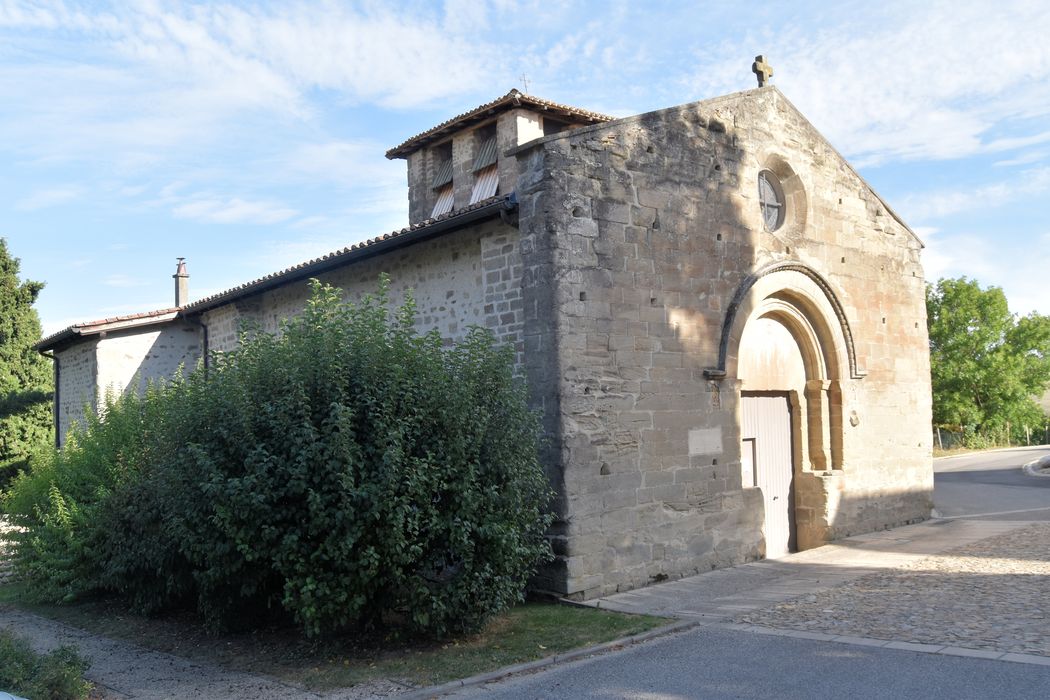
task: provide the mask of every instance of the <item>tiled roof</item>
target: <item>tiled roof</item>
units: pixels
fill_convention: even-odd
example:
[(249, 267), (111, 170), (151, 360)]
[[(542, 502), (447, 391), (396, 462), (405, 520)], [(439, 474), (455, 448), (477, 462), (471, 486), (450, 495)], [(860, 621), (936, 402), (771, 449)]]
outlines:
[(438, 233), (461, 224), (464, 225), (480, 218), (496, 214), (500, 211), (508, 211), (518, 206), (514, 194), (495, 196), (464, 208), (455, 210), (443, 215), (415, 223), (408, 227), (367, 240), (267, 275), (193, 302), (182, 309), (182, 313), (197, 313), (246, 295), (265, 290), (296, 279), (304, 278), (331, 268), (377, 252), (388, 246), (406, 243), (421, 236)]
[(39, 341), (34, 347), (39, 351), (51, 349), (60, 343), (76, 336), (91, 335), (117, 327), (122, 328), (166, 322), (186, 314), (198, 313), (238, 298), (268, 289), (293, 280), (303, 278), (378, 252), (388, 247), (404, 244), (416, 239), (445, 231), (484, 218), (496, 215), (500, 212), (513, 210), (517, 205), (515, 195), (498, 195), (477, 203), (347, 247), (206, 297), (185, 306), (96, 320), (72, 325)]
[(612, 121), (614, 117), (550, 101), (522, 93), (513, 88), (507, 94), (448, 120), (407, 140), (401, 144), (387, 151), (386, 157), (391, 159), (404, 157), (430, 142), (440, 139), (472, 123), (486, 119), (499, 112), (519, 106), (532, 106), (572, 121), (590, 124)]
[(125, 328), (166, 322), (175, 318), (180, 309), (176, 307), (113, 317), (74, 324), (44, 338), (33, 346), (38, 350), (46, 350), (73, 336), (92, 335), (114, 327)]

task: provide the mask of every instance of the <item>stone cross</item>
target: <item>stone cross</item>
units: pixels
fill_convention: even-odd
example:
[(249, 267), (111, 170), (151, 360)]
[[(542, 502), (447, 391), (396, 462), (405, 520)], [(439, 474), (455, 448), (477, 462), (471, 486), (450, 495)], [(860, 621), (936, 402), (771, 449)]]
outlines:
[(773, 68), (765, 62), (763, 54), (755, 57), (755, 61), (752, 66), (752, 71), (756, 74), (758, 81), (758, 86), (762, 87), (766, 85), (768, 81), (773, 75)]

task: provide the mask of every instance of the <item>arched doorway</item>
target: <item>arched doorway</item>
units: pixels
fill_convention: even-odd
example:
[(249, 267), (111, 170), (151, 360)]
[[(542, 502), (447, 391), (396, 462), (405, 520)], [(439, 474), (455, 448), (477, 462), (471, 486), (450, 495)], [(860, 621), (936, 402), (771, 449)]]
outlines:
[(807, 380), (805, 362), (797, 341), (788, 325), (771, 313), (748, 320), (742, 336), (738, 370), (741, 389), (740, 407), (742, 486), (760, 488), (763, 497), (764, 513), (763, 531), (766, 556), (771, 559), (797, 550), (794, 477), (799, 457), (796, 453), (797, 436), (795, 422), (799, 415), (799, 388), (804, 387)]
[(856, 368), (851, 335), (841, 307), (826, 281), (810, 269), (793, 264), (764, 270), (750, 278), (738, 292), (723, 329), (724, 376), (738, 386), (742, 487), (760, 489), (765, 510), (763, 531), (766, 557), (775, 557), (822, 543), (833, 518), (830, 501), (834, 483), (842, 474), (842, 383), (865, 374)]

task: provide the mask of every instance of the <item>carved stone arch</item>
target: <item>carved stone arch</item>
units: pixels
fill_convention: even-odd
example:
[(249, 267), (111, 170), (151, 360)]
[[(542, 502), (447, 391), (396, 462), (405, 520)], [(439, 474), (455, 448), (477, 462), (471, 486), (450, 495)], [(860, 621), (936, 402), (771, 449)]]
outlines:
[[(781, 543), (786, 520), (796, 545), (803, 549), (823, 543), (829, 527), (835, 481), (845, 473), (843, 393), (847, 381), (865, 376), (858, 367), (853, 337), (843, 306), (829, 283), (818, 272), (796, 261), (768, 265), (747, 277), (734, 294), (724, 317), (719, 349), (719, 365), (706, 371), (710, 378), (729, 377), (738, 401), (741, 436), (741, 483), (752, 475), (763, 496), (765, 509), (764, 533), (775, 545)], [(785, 397), (790, 408), (783, 416), (791, 426), (777, 429), (777, 417), (762, 412), (764, 397)]]
[[(782, 291), (766, 297), (750, 314), (741, 315), (746, 321), (758, 317), (769, 318), (777, 321), (791, 333), (801, 356), (807, 379), (838, 377), (840, 364), (836, 352), (827, 352), (826, 348), (833, 347), (833, 340), (829, 342), (828, 334), (822, 324), (815, 324), (812, 319), (813, 315), (808, 309), (809, 305), (805, 299)], [(739, 352), (730, 355), (728, 363), (732, 365), (732, 360), (739, 357)]]
[(749, 275), (738, 288), (728, 306), (722, 324), (717, 365), (705, 370), (705, 376), (713, 380), (735, 375), (737, 355), (744, 326), (760, 305), (780, 302), (782, 306), (780, 313), (793, 316), (795, 329), (810, 328), (823, 354), (825, 378), (844, 379), (861, 379), (868, 373), (858, 366), (852, 331), (842, 305), (829, 282), (812, 268), (797, 262), (779, 262), (767, 266)]

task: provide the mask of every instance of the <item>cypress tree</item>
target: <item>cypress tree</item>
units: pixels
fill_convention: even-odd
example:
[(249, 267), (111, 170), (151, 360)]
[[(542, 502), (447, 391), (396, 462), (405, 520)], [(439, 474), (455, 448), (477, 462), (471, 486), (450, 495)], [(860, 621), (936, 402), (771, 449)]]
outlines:
[(31, 347), (40, 339), (41, 329), (38, 314), (33, 305), (43, 287), (43, 283), (19, 279), (20, 261), (9, 254), (5, 238), (0, 238), (0, 487), (24, 465), (27, 456), (35, 449), (53, 440), (52, 398), (53, 392), (53, 370), (50, 362)]

